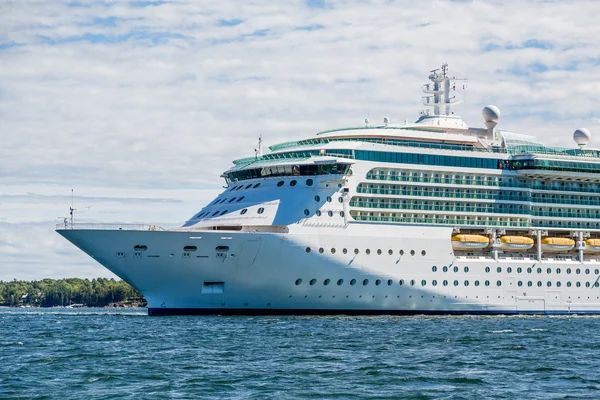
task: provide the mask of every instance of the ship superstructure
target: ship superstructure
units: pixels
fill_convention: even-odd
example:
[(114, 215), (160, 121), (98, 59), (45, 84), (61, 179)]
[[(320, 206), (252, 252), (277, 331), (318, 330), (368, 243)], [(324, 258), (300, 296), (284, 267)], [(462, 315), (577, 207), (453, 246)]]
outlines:
[(270, 146), (271, 152), (235, 161), (233, 167), (222, 173), (228, 187), (213, 201), (197, 212), (181, 228), (165, 230), (154, 226), (59, 225), (58, 232), (143, 293), (149, 302), (149, 314), (358, 313), (600, 313), (600, 151), (586, 147), (591, 136), (585, 128), (574, 131), (575, 149), (547, 147), (534, 137), (497, 129), (500, 112), (494, 105), (483, 108), (484, 128), (472, 128), (452, 112), (457, 79), (449, 77), (446, 65), (430, 74), (423, 101), (433, 112), (423, 112), (415, 124), (391, 125), (386, 118), (382, 124), (324, 131), (306, 139)]

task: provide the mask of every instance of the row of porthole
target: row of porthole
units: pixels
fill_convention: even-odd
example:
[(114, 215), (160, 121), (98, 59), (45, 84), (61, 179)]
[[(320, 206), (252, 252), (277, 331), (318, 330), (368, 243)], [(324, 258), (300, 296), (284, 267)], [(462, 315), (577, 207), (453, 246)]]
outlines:
[[(240, 198), (233, 197), (230, 199), (229, 199), (228, 203), (232, 203), (233, 202), (237, 199), (237, 202), (241, 202), (245, 197), (245, 196), (238, 197)], [(222, 198), (224, 199), (217, 200), (212, 204), (214, 205), (221, 204), (225, 203), (228, 199), (229, 198)]]
[[(512, 273), (513, 269), (512, 267), (507, 267), (506, 270), (507, 273)], [(443, 272), (448, 272), (449, 268), (445, 266), (441, 268)], [(523, 269), (519, 266), (516, 270), (517, 273), (522, 273)], [(594, 272), (595, 275), (600, 275), (600, 269), (595, 269)], [(496, 270), (498, 273), (502, 273), (502, 267), (497, 267)], [(526, 269), (527, 273), (532, 273), (533, 269), (530, 267)], [(547, 267), (546, 272), (548, 274), (552, 273), (552, 269)], [(433, 266), (432, 269), (433, 272), (437, 272), (438, 270), (437, 266)], [(490, 267), (486, 267), (485, 270), (486, 273), (490, 273), (491, 271)], [(567, 268), (566, 271), (567, 274), (571, 274), (572, 272), (571, 268)], [(563, 271), (559, 268), (557, 268), (555, 273), (559, 274)], [(575, 271), (577, 275), (581, 273), (581, 269), (577, 268)], [(585, 274), (590, 274), (592, 270), (588, 269), (585, 269)], [(455, 266), (453, 269), (454, 272), (458, 272), (459, 268)], [(469, 267), (464, 267), (464, 272), (469, 272)], [(537, 268), (537, 273), (542, 273), (542, 268)]]
[[(254, 189), (260, 186), (261, 183), (260, 182), (255, 184), (249, 184), (243, 189), (248, 189), (252, 187)], [(230, 189), (229, 191), (239, 190), (243, 188), (245, 186), (243, 185), (238, 185), (240, 186), (236, 186)]]
[[(320, 200), (321, 200), (319, 195), (316, 195), (314, 198), (316, 202), (320, 202)], [(332, 198), (331, 196), (327, 196), (326, 199), (327, 202), (332, 202)], [(340, 196), (338, 199), (339, 203), (343, 203), (343, 197)]]
[[(589, 282), (585, 282), (585, 287), (589, 288), (593, 285), (595, 287), (600, 287), (600, 283), (596, 282), (593, 284)], [(327, 286), (331, 283), (331, 279), (325, 279), (322, 285)], [(303, 280), (299, 277), (295, 282), (295, 286), (302, 284)], [(370, 283), (369, 279), (363, 279), (362, 286), (366, 286)], [(309, 283), (312, 287), (317, 283), (317, 279), (311, 279)], [(375, 285), (378, 286), (382, 284), (382, 279), (375, 279)], [(343, 279), (337, 279), (337, 285), (339, 286), (343, 285), (344, 281)], [(349, 283), (352, 286), (356, 285), (357, 281), (356, 279), (351, 279)], [(484, 286), (489, 287), (492, 283), (488, 280), (484, 280)], [(430, 284), (433, 286), (438, 286), (438, 281), (433, 279)], [(444, 279), (441, 284), (444, 286), (449, 286), (449, 281)], [(407, 283), (411, 286), (415, 286), (416, 282), (415, 280), (411, 280)], [(460, 282), (457, 280), (453, 280), (453, 286), (459, 286)], [(497, 287), (501, 287), (503, 282), (499, 280), (495, 283)], [(389, 286), (393, 285), (393, 280), (387, 279), (387, 285)], [(478, 280), (473, 281), (474, 286), (480, 286), (480, 281)], [(465, 280), (463, 283), (464, 286), (469, 286), (471, 281)], [(422, 279), (421, 286), (427, 286), (427, 281)], [(552, 287), (552, 282), (547, 280), (546, 287)], [(561, 288), (562, 283), (558, 280), (555, 285)], [(405, 281), (401, 279), (398, 283), (401, 286), (405, 284)], [(533, 286), (533, 282), (528, 280), (527, 285), (529, 287)], [(566, 286), (571, 287), (572, 285), (570, 281), (566, 281)], [(539, 287), (543, 286), (542, 282), (538, 280), (537, 285)], [(518, 280), (518, 285), (519, 287), (523, 286), (523, 282)], [(576, 282), (576, 287), (581, 287), (581, 282)]]
[[(330, 210), (330, 211), (326, 212), (329, 217), (333, 217), (334, 213), (334, 212)], [(310, 214), (310, 210), (306, 209), (304, 211), (305, 216), (309, 216)], [(323, 213), (319, 210), (317, 210), (315, 214), (317, 216), (321, 216), (322, 214)], [(344, 217), (345, 215), (344, 211), (340, 211), (339, 214), (340, 217)]]
[[(307, 186), (312, 186), (313, 184), (313, 180), (309, 178), (305, 182)], [(297, 181), (295, 180), (291, 180), (288, 184), (292, 187), (296, 185), (297, 183)], [(280, 187), (284, 185), (285, 181), (280, 181), (277, 183), (277, 187)]]
[[(325, 252), (324, 248), (320, 247), (317, 252), (321, 253), (321, 254)], [(403, 249), (399, 250), (399, 256), (403, 256), (405, 253)], [(335, 248), (331, 248), (330, 250), (331, 254), (335, 254), (336, 253), (336, 249)], [(366, 248), (365, 252), (368, 256), (369, 255), (371, 254), (371, 250)], [(307, 247), (306, 249), (306, 253), (310, 253), (312, 251), (311, 247)], [(379, 255), (382, 255), (383, 253), (381, 249), (379, 249), (375, 252)], [(356, 255), (360, 253), (360, 249), (354, 249), (354, 254), (357, 254)], [(343, 248), (342, 251), (343, 254), (347, 254), (348, 250), (345, 248)], [(394, 251), (391, 249), (389, 249), (388, 252), (389, 255), (393, 255)], [(422, 249), (421, 253), (422, 257), (426, 255), (426, 251)], [(413, 250), (411, 250), (410, 253), (411, 256), (413, 256), (417, 253)]]
[[(261, 208), (258, 208), (257, 212), (258, 214), (262, 214), (264, 212), (264, 208), (263, 207), (259, 207)], [(245, 213), (249, 210), (245, 208), (241, 210), (240, 213), (242, 215), (247, 214)]]

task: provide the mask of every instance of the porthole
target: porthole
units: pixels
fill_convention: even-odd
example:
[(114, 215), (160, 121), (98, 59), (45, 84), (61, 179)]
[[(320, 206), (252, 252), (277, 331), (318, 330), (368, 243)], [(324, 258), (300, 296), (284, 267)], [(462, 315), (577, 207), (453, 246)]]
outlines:
[(448, 267), (446, 266), (445, 265), (442, 269), (443, 272), (448, 272)]
[(193, 252), (197, 250), (197, 246), (184, 246), (183, 251), (188, 252)]
[(499, 279), (497, 282), (497, 286), (499, 287), (503, 284), (502, 283)]
[(532, 285), (532, 281), (528, 281), (527, 285), (529, 286), (527, 287), (531, 287)]
[(498, 267), (497, 270), (498, 273), (501, 273), (502, 272), (502, 268), (500, 267)]
[(580, 274), (581, 271), (578, 267), (576, 270), (576, 274)]
[(486, 267), (485, 270), (486, 273), (489, 273), (490, 271), (490, 267)]
[(357, 254), (355, 255), (359, 254), (359, 250), (357, 249), (355, 249), (354, 252), (354, 254)]
[(448, 281), (446, 280), (444, 280), (442, 284), (444, 285), (442, 286), (447, 286), (448, 285)]
[(537, 274), (542, 273), (542, 269), (541, 268), (537, 268), (537, 273), (539, 273)]
[(310, 283), (309, 281), (310, 285), (315, 285), (317, 281), (316, 279), (311, 279)]
[(379, 279), (378, 278), (375, 282), (375, 285), (378, 286), (381, 284), (381, 280)]
[(590, 269), (586, 269), (585, 272), (585, 274), (589, 274), (590, 273)]
[(599, 275), (600, 271), (597, 269), (595, 269), (594, 272), (595, 275)]
[(338, 279), (337, 284), (339, 286), (341, 286), (343, 284), (344, 280), (342, 279)]
[(260, 186), (261, 183), (258, 183), (254, 185), (253, 188), (254, 189), (255, 189)]
[(220, 216), (222, 216), (228, 212), (228, 210), (223, 210), (225, 211), (221, 212)]
[(297, 182), (296, 180), (291, 180), (293, 181), (290, 181), (289, 185), (293, 187), (294, 186), (298, 183)]
[(302, 283), (302, 279), (298, 279), (295, 281), (295, 285), (297, 285), (297, 286), (301, 284)]
[(484, 282), (485, 286), (490, 286), (490, 282), (491, 281), (487, 280)]
[(556, 284), (557, 287), (561, 287), (561, 282), (559, 281), (557, 281)]
[(343, 197), (340, 196), (338, 199), (339, 203), (343, 203)]
[(522, 281), (518, 281), (518, 283), (517, 283), (520, 288), (523, 284), (523, 282)]
[(320, 210), (317, 210), (315, 214), (320, 217), (322, 213), (321, 212)]
[(436, 272), (437, 271), (437, 267), (435, 266), (432, 267), (432, 272)]
[(252, 187), (252, 184), (248, 184), (245, 188), (246, 189), (248, 189)]
[(590, 282), (586, 282), (585, 286), (588, 288), (590, 287)]
[(399, 252), (400, 256), (403, 256), (404, 254), (404, 250), (401, 249)]
[(306, 185), (308, 186), (312, 186), (313, 184), (313, 180), (309, 178), (309, 179), (306, 180)]
[(469, 281), (467, 280), (464, 281), (464, 286), (469, 286)]
[(333, 199), (329, 196), (327, 196), (326, 200), (327, 202), (331, 202), (332, 200)]
[(329, 210), (331, 211), (328, 211), (328, 216), (331, 217), (333, 216), (333, 211)]
[(546, 272), (548, 273), (546, 274), (551, 274), (552, 271), (551, 268), (547, 268)]
[(414, 286), (415, 282), (415, 280), (410, 280), (410, 285), (413, 286)]
[(568, 273), (566, 274), (571, 274), (571, 269), (569, 268), (567, 268), (566, 272)]
[(336, 253), (336, 249), (335, 248), (331, 248), (331, 253), (334, 254)]
[(511, 267), (507, 267), (507, 273), (512, 273), (512, 268)]
[(422, 286), (426, 286), (426, 280), (422, 280), (421, 283)]
[(306, 247), (306, 251), (305, 249), (306, 253), (310, 253), (311, 252), (311, 248), (310, 247)]
[(378, 249), (377, 252), (378, 255), (381, 255), (382, 254), (382, 250), (380, 249)]
[(469, 267), (465, 266), (464, 268), (464, 272), (467, 273), (469, 272)]
[(353, 286), (356, 284), (356, 279), (353, 279), (350, 281), (350, 285)]
[(530, 268), (527, 268), (527, 273), (532, 273), (532, 268), (528, 267)]
[(477, 280), (473, 282), (475, 283), (474, 284), (475, 286), (479, 286), (479, 281)]
[(368, 279), (364, 279), (362, 283), (364, 287), (365, 286), (368, 285), (369, 281)]
[(343, 248), (342, 252), (344, 253), (342, 254), (347, 254), (347, 249), (345, 248)]
[(411, 256), (414, 256), (415, 255), (415, 251), (413, 250), (410, 251)]
[(219, 214), (219, 211), (215, 211), (212, 215), (213, 216), (217, 216), (215, 215)]
[(458, 286), (459, 285), (459, 281), (458, 280), (454, 280), (453, 284), (454, 286)]
[(324, 251), (324, 250), (321, 246), (321, 248), (319, 248), (319, 252), (321, 255)]
[(235, 201), (238, 203), (242, 201), (245, 197), (243, 196), (237, 199), (239, 200)]
[(561, 273), (561, 269), (559, 268), (557, 268), (556, 271), (557, 274), (560, 274)]
[(277, 187), (280, 187), (284, 185), (284, 181), (280, 181), (277, 183)]
[(404, 280), (402, 279), (399, 280), (399, 284), (400, 286), (404, 285)]
[(571, 287), (571, 283), (569, 280), (566, 284), (567, 287)]
[(421, 253), (422, 256), (425, 256), (426, 255), (426, 251), (424, 250), (422, 250)]
[(260, 207), (257, 212), (259, 214), (265, 213), (264, 212), (264, 208), (262, 207)]
[(393, 250), (391, 249), (389, 249), (388, 252), (389, 255), (393, 255)]
[(453, 270), (455, 273), (459, 271), (459, 269), (456, 265), (454, 268), (453, 266)]
[(325, 279), (323, 283), (324, 287), (325, 286), (329, 285), (330, 281), (330, 279)]
[(319, 202), (320, 200), (320, 198), (317, 194), (314, 198), (316, 202)]
[(522, 273), (522, 268), (520, 267), (517, 268), (517, 273), (520, 273), (518, 274)]
[(547, 281), (547, 287), (551, 287), (552, 285), (551, 281)]
[(387, 285), (390, 286), (393, 284), (393, 280), (392, 279), (388, 279), (387, 281)]
[(370, 249), (366, 249), (366, 251), (365, 251), (368, 256), (370, 253)]
[(228, 203), (232, 203), (236, 198), (234, 197), (232, 198), (228, 201)]
[(538, 281), (537, 284), (538, 287), (541, 287), (542, 286), (542, 282), (540, 281)]
[(304, 213), (306, 216), (309, 216), (310, 212), (307, 208), (306, 210), (305, 208)]
[(345, 215), (344, 211), (340, 211), (339, 214), (341, 218), (342, 216), (342, 219)]

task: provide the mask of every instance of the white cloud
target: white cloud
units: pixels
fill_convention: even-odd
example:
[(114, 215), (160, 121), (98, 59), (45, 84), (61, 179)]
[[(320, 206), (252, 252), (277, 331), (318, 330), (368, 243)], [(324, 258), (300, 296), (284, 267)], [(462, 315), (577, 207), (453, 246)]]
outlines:
[[(324, 1), (325, 8), (307, 7), (308, 2), (243, 1), (159, 2), (142, 8), (143, 2), (56, 2), (13, 1), (3, 5), (0, 14), (0, 218), (3, 233), (29, 230), (24, 237), (56, 236), (50, 247), (65, 242), (45, 222), (65, 213), (71, 187), (93, 205), (88, 218), (101, 221), (184, 221), (222, 188), (220, 175), (233, 159), (252, 155), (259, 133), (269, 144), (306, 137), (322, 129), (359, 125), (367, 115), (373, 121), (389, 117), (394, 122), (416, 119), (420, 110), (421, 84), (426, 82), (427, 72), (447, 61), (453, 74), (469, 78), (466, 106), (459, 109), (470, 125), (481, 126), (480, 108), (489, 103), (498, 105), (503, 113), (498, 127), (537, 135), (549, 145), (571, 146), (571, 131), (583, 126), (600, 135), (597, 106), (600, 89), (600, 28), (596, 20), (596, 1), (432, 2), (374, 1)], [(2, 247), (0, 278), (7, 278), (6, 261), (41, 265), (45, 255), (11, 243), (13, 248)], [(49, 272), (22, 266), (23, 275), (39, 279)], [(170, 202), (149, 202), (140, 199), (165, 198), (183, 202), (184, 208)], [(52, 265), (67, 265), (75, 259), (71, 253)], [(140, 198), (134, 207), (123, 198)], [(31, 224), (45, 224), (45, 229), (34, 229)]]

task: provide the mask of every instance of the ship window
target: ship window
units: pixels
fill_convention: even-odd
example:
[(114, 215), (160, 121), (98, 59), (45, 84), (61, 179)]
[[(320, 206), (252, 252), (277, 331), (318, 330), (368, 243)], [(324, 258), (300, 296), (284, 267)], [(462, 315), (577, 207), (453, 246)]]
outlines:
[(422, 280), (421, 283), (422, 286), (426, 286), (426, 280)]
[(186, 252), (193, 252), (197, 250), (197, 246), (184, 246), (183, 250)]
[(542, 269), (541, 268), (537, 268), (537, 273), (542, 273)]
[(529, 286), (527, 287), (531, 287), (532, 285), (532, 281), (528, 281), (527, 285)]
[(321, 216), (321, 214), (322, 214), (320, 210), (317, 210), (316, 213), (317, 216)]
[(228, 201), (228, 203), (232, 203), (236, 198), (234, 197), (232, 198)]
[(319, 247), (319, 253), (321, 253), (321, 255), (324, 251), (325, 250), (321, 247), (320, 249)]
[(559, 274), (561, 273), (561, 269), (559, 268), (557, 268), (556, 273)]
[(404, 280), (402, 279), (399, 280), (399, 284), (400, 286), (404, 285)]
[(339, 197), (338, 199), (339, 203), (343, 203), (343, 197)]
[(547, 287), (551, 287), (552, 284), (551, 281), (547, 281)]
[(245, 189), (248, 189), (252, 187), (252, 184), (250, 184), (246, 186)]
[(415, 280), (410, 280), (410, 285), (413, 286), (414, 286), (415, 282)]
[(310, 283), (309, 281), (310, 285), (315, 285), (317, 281), (316, 279), (311, 279)]
[(311, 252), (311, 248), (309, 247), (306, 248), (306, 253), (310, 253)]
[(541, 287), (542, 286), (542, 282), (540, 281), (538, 281), (537, 284), (538, 287)]
[(467, 280), (464, 281), (464, 286), (469, 286), (469, 281)]
[(306, 210), (305, 208), (304, 213), (307, 217), (310, 213), (311, 212), (307, 209)]
[(404, 255), (404, 250), (400, 250), (399, 252), (400, 256)]
[(239, 203), (240, 202), (246, 197), (242, 196), (239, 198), (238, 198), (237, 202)]
[(576, 270), (576, 274), (580, 274), (581, 271), (578, 267)]
[(522, 268), (520, 267), (517, 268), (517, 273), (522, 273)]
[(219, 211), (215, 211), (212, 215), (213, 216), (217, 216), (215, 215), (219, 214)]
[(280, 181), (277, 183), (277, 187), (279, 187), (283, 186), (284, 182), (285, 181)]
[(448, 267), (446, 266), (444, 266), (442, 270), (444, 271), (442, 272), (447, 272), (448, 271)]
[(498, 267), (497, 270), (498, 273), (501, 273), (502, 272), (502, 268), (500, 267)]
[(375, 282), (375, 285), (378, 286), (381, 284), (381, 280), (379, 279), (378, 278)]
[(342, 254), (347, 254), (347, 249), (345, 248), (343, 248), (342, 252), (344, 253)]
[(437, 267), (435, 266), (433, 266), (432, 269), (433, 272), (436, 272), (437, 271)]
[(532, 268), (527, 268), (527, 273), (532, 273)]
[(475, 286), (479, 286), (479, 281), (477, 280), (473, 282), (475, 283), (474, 284)]
[(306, 185), (308, 186), (312, 186), (313, 184), (313, 180), (309, 178), (309, 179), (306, 180)]
[(339, 213), (340, 217), (344, 217), (345, 214), (344, 211), (340, 211)]
[(566, 274), (571, 274), (571, 269), (569, 268), (567, 268), (566, 272), (568, 273)]
[(314, 198), (316, 202), (319, 202), (320, 200), (320, 198), (317, 194)]
[(432, 284), (433, 286), (437, 286), (437, 280), (432, 280)]
[(489, 266), (485, 268), (485, 272), (488, 273), (490, 272), (490, 267)]
[(253, 186), (253, 190), (254, 189), (260, 186), (261, 183), (260, 182), (256, 184)]
[(336, 253), (336, 249), (335, 248), (331, 248), (331, 253), (334, 254)]
[(354, 252), (355, 254), (359, 254), (359, 250), (357, 249), (355, 249)]
[(328, 284), (329, 286), (330, 280), (331, 279), (325, 279), (323, 283), (323, 285), (327, 286)]
[(414, 256), (415, 255), (415, 251), (413, 250), (410, 251), (411, 256)]
[(145, 245), (135, 245), (134, 247), (134, 251), (145, 251), (147, 250), (147, 246)]
[(377, 252), (378, 255), (381, 255), (382, 254), (382, 250), (380, 249), (378, 249)]
[(448, 281), (446, 280), (444, 280), (442, 284), (444, 285), (442, 286), (447, 286), (448, 285)]
[(297, 181), (296, 180), (292, 180), (291, 182), (290, 180), (290, 186), (292, 186), (292, 187), (296, 185)]
[(366, 249), (366, 251), (365, 251), (368, 256), (370, 253), (370, 249)]
[(331, 202), (332, 200), (333, 199), (329, 196), (327, 196), (326, 200), (328, 201), (326, 202)]
[(241, 215), (244, 215), (247, 211), (247, 209), (242, 209), (240, 212)]
[(298, 279), (295, 281), (295, 285), (300, 285), (302, 283), (302, 279)]
[(350, 286), (351, 284), (352, 286), (356, 284), (356, 279), (352, 279), (350, 282)]
[(581, 283), (580, 282), (576, 282), (576, 287), (580, 287), (581, 285)]
[(393, 250), (391, 249), (389, 249), (388, 252), (389, 255), (393, 255)]
[(469, 272), (469, 267), (464, 267), (464, 272), (467, 273)]
[(229, 251), (229, 247), (228, 246), (224, 246), (220, 245), (221, 246), (216, 246), (216, 251), (225, 252)]
[(387, 281), (387, 285), (390, 286), (393, 284), (393, 280), (392, 279), (388, 279)]
[(498, 279), (497, 284), (498, 287), (501, 286), (502, 282), (499, 280)]
[(586, 287), (589, 288), (590, 286), (590, 282), (586, 282)]
[(453, 286), (458, 286), (459, 285), (459, 281), (458, 280), (454, 280), (453, 284), (455, 285)]
[(225, 210), (220, 214), (221, 216), (227, 213), (228, 211), (229, 210)]
[(518, 281), (518, 285), (520, 288), (523, 284), (523, 282), (522, 281)]
[(512, 273), (512, 268), (510, 267), (507, 268), (507, 273)]
[(264, 208), (262, 207), (260, 207), (257, 212), (258, 214), (262, 214), (264, 212)]
[(333, 211), (329, 210), (331, 211), (328, 211), (328, 216), (331, 217), (333, 216)]
[(551, 268), (547, 268), (546, 272), (548, 273), (546, 274), (551, 274), (552, 271)]
[(423, 257), (424, 256), (426, 255), (426, 251), (424, 250), (423, 249), (421, 253)]
[(585, 274), (589, 274), (590, 272), (589, 268), (588, 270), (587, 268), (585, 271)]
[(459, 270), (459, 269), (456, 265), (453, 269), (454, 272), (458, 272)]
[(490, 281), (488, 280), (486, 280), (484, 284), (486, 285), (484, 286), (490, 286)]
[(599, 274), (599, 270), (597, 269), (595, 269), (594, 274), (598, 275)]
[(344, 281), (342, 280), (344, 279), (338, 279), (337, 284), (338, 286), (342, 285)]

